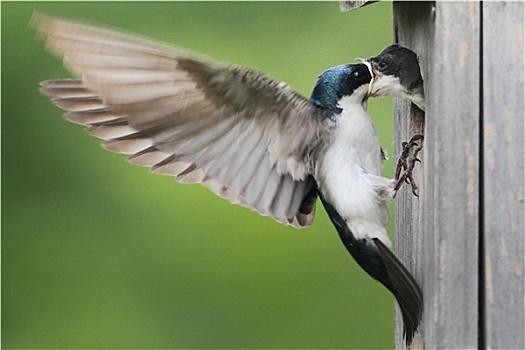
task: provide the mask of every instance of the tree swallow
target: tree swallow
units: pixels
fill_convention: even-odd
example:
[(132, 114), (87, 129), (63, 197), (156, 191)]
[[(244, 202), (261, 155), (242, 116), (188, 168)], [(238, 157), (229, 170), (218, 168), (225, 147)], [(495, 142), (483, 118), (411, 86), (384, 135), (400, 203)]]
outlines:
[(425, 111), (425, 105), (423, 79), (420, 72), (417, 54), (409, 49), (395, 44), (387, 47), (378, 55), (367, 60), (372, 66), (374, 74), (375, 80), (371, 94), (375, 97), (389, 96), (407, 99), (417, 106), (423, 111)]
[(422, 315), (422, 292), (414, 278), (392, 251), (386, 228), (389, 219), (387, 205), (394, 195), (394, 181), (383, 177), (383, 162), (379, 140), (366, 108), (367, 99), (373, 82), (370, 64), (345, 64), (328, 69), (319, 76), (309, 100), (303, 97), (285, 84), (249, 68), (224, 63), (180, 49), (117, 32), (58, 18), (36, 14), (31, 22), (45, 41), (48, 49), (62, 58), (66, 67), (81, 79), (50, 80), (41, 83), (41, 92), (52, 97), (52, 103), (66, 110), (65, 119), (88, 126), (87, 131), (104, 140), (103, 146), (108, 150), (129, 155), (130, 162), (151, 168), (152, 172), (174, 176), (177, 181), (203, 184), (232, 202), (243, 205), (287, 225), (302, 227), (310, 225), (314, 217), (316, 198), (320, 198), (347, 249), (364, 270), (388, 288), (395, 296), (402, 310), (407, 342), (411, 341)]

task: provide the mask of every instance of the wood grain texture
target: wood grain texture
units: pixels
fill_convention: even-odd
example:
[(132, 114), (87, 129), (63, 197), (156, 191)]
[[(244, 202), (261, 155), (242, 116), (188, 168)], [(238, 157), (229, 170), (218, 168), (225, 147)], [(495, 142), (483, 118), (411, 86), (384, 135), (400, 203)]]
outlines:
[[(478, 344), (478, 281), (480, 141), (480, 41), (480, 3), (446, 2), (426, 3), (394, 2), (395, 32), (400, 44), (410, 47), (419, 54), (425, 82), (427, 113), (423, 120), (403, 102), (396, 102), (396, 144), (424, 128), (425, 134), (423, 157), (423, 176), (415, 174), (420, 186), (420, 199), (414, 198), (408, 193), (401, 194), (396, 203), (396, 251), (410, 267), (423, 286), (425, 301), (424, 321), (420, 328), (425, 348), (475, 348)], [(399, 349), (403, 347), (397, 326), (396, 344)]]
[[(413, 196), (409, 186), (405, 186), (398, 194), (395, 200), (394, 212), (395, 218), (395, 241), (396, 253), (409, 269), (423, 288), (424, 277), (423, 248), (422, 244), (424, 236), (423, 223), (424, 208), (422, 198)], [(432, 41), (427, 39), (433, 37), (432, 9), (434, 5), (430, 2), (394, 2), (394, 41), (415, 51), (419, 57), (422, 74), (425, 80), (429, 81), (432, 54), (433, 50)], [(425, 114), (414, 105), (404, 100), (395, 99), (394, 104), (395, 116), (394, 161), (397, 160), (402, 150), (402, 142), (409, 141), (413, 135), (425, 133)], [(396, 348), (400, 349), (405, 347), (405, 342), (403, 338), (403, 321), (399, 307), (396, 304), (395, 313), (395, 340)], [(419, 157), (423, 162), (417, 165), (414, 173), (414, 177), (421, 193), (426, 190), (422, 168), (426, 162), (425, 157), (425, 147)], [(424, 331), (424, 321), (419, 330), (420, 332)], [(416, 335), (415, 342), (421, 337)]]
[(431, 78), (427, 83), (429, 90), (427, 97), (428, 108), (427, 115), (425, 178), (426, 188), (423, 199), (427, 212), (425, 216), (424, 262), (426, 299), (425, 306), (425, 348), (476, 348), (478, 344), (478, 277), (479, 227), (480, 215), (479, 211), (480, 145), (480, 20), (480, 2), (435, 2), (434, 53)]
[(525, 349), (524, 282), (524, 235), (525, 229), (524, 214), (525, 210), (524, 161), (524, 22), (523, 18), (524, 2), (484, 2), (482, 14), (483, 36), (483, 137), (483, 214), (484, 254), (485, 276), (484, 286), (485, 312), (485, 342), (487, 348), (504, 349)]

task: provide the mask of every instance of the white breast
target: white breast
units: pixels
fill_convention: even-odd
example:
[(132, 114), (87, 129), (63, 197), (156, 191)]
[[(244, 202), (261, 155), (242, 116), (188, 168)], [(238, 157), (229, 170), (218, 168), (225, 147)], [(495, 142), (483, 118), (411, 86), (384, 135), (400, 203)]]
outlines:
[(388, 212), (385, 199), (380, 197), (378, 193), (384, 188), (392, 188), (392, 181), (382, 177), (383, 168), (379, 140), (369, 115), (364, 105), (353, 100), (349, 97), (344, 97), (339, 104), (343, 111), (338, 118), (331, 136), (331, 141), (318, 163), (317, 176), (320, 189), (324, 196), (345, 220), (349, 228), (357, 238), (368, 238), (377, 237), (386, 244), (392, 246), (386, 232), (386, 226), (388, 222)]

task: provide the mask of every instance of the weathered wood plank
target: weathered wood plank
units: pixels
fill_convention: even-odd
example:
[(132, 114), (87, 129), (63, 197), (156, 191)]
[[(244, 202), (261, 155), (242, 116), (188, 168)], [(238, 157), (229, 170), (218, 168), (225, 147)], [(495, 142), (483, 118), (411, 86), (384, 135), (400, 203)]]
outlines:
[[(395, 200), (394, 212), (395, 218), (395, 241), (396, 253), (412, 272), (419, 283), (423, 288), (423, 239), (425, 235), (423, 231), (423, 221), (424, 209), (422, 199), (413, 196), (408, 186), (399, 192)], [(394, 2), (394, 41), (415, 51), (419, 56), (423, 76), (426, 81), (430, 81), (429, 77), (433, 54), (433, 41), (428, 39), (433, 37), (433, 4), (429, 2)], [(402, 149), (401, 144), (417, 134), (425, 134), (425, 120), (424, 113), (415, 106), (404, 100), (395, 99), (394, 104), (395, 115), (394, 160), (398, 159)], [(395, 340), (396, 348), (401, 349), (405, 347), (405, 342), (403, 338), (403, 322), (400, 310), (396, 305), (395, 314)], [(420, 193), (426, 189), (420, 165), (418, 165), (414, 173), (414, 177), (420, 189)], [(420, 155), (423, 164), (425, 164), (425, 149)], [(420, 341), (420, 337), (416, 335), (414, 342)], [(424, 328), (424, 322), (420, 327), (420, 333)]]
[[(420, 199), (411, 198), (409, 194), (401, 194), (396, 204), (396, 251), (412, 269), (423, 287), (425, 300), (424, 320), (421, 331), (426, 348), (475, 348), (478, 344), (478, 271), (479, 221), (480, 93), (480, 42), (480, 4), (459, 2), (413, 3), (394, 2), (395, 34), (401, 44), (412, 48), (419, 54), (426, 85), (427, 112), (423, 126), (420, 118), (402, 102), (396, 102), (396, 141), (406, 140), (424, 127), (425, 131), (423, 170), (424, 175), (420, 182)], [(396, 343), (398, 348), (404, 347), (400, 341), (399, 328)]]
[(483, 173), (483, 219), (485, 279), (484, 283), (485, 311), (485, 342), (487, 348), (525, 349), (524, 280), (524, 234), (525, 230), (524, 213), (525, 209), (524, 162), (524, 35), (524, 2), (485, 2), (483, 6), (483, 73)]
[(428, 39), (434, 41), (434, 53), (430, 79), (427, 83), (428, 93), (426, 97), (428, 105), (426, 124), (425, 157), (425, 180), (426, 188), (423, 194), (423, 200), (426, 211), (424, 227), (425, 313), (425, 348), (476, 348), (478, 344), (478, 276), (479, 228), (480, 128), (480, 6), (480, 2), (436, 2), (434, 37)]

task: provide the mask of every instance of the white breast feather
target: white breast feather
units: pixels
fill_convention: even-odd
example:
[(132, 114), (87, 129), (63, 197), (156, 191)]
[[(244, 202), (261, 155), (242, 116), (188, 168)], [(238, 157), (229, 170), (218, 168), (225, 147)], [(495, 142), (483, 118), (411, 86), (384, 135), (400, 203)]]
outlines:
[(387, 96), (391, 96), (403, 99), (407, 99), (416, 105), (422, 110), (425, 111), (425, 103), (424, 99), (420, 94), (414, 95), (410, 94), (406, 87), (401, 84), (399, 78), (389, 75), (380, 75), (375, 81), (372, 88), (371, 95), (377, 97)]
[(319, 166), (320, 188), (326, 198), (346, 221), (349, 228), (358, 239), (376, 237), (389, 246), (392, 246), (386, 232), (386, 226), (388, 222), (388, 212), (386, 204), (390, 198), (381, 198), (378, 193), (379, 189), (387, 190), (392, 188), (393, 181), (382, 177), (382, 162), (378, 137), (369, 115), (363, 105), (357, 101), (353, 101), (351, 97), (344, 97), (338, 105), (343, 111), (337, 120), (337, 124), (333, 131), (331, 142)]

